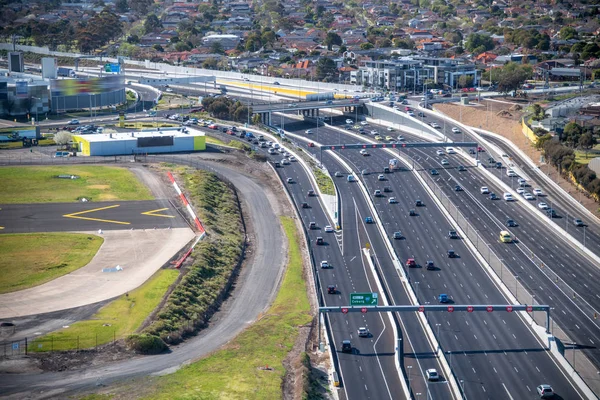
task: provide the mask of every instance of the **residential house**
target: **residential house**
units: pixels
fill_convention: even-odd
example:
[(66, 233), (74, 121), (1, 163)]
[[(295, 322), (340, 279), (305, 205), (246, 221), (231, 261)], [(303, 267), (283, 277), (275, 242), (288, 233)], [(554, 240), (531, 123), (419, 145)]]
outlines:
[(212, 34), (203, 37), (202, 42), (204, 46), (209, 47), (214, 43), (220, 43), (224, 50), (229, 50), (235, 48), (241, 40), (240, 36), (236, 35), (228, 34)]
[(409, 35), (410, 39), (415, 40), (431, 39), (433, 38), (433, 34), (428, 31), (414, 30), (413, 31), (409, 33)]

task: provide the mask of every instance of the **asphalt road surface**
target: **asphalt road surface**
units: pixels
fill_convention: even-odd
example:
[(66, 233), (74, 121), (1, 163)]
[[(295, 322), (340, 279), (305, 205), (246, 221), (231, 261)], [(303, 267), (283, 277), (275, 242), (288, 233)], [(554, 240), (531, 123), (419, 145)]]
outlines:
[(181, 228), (188, 226), (176, 209), (166, 200), (146, 201), (90, 202), (70, 203), (11, 204), (0, 205), (0, 233), (7, 233), (75, 231), (92, 231), (100, 229), (104, 230)]

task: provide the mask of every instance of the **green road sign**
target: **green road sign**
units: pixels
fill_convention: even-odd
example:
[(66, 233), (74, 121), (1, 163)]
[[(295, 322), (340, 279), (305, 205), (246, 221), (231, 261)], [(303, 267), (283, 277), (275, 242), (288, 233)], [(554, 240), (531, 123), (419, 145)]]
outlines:
[(350, 306), (360, 306), (367, 305), (369, 306), (374, 305), (378, 305), (378, 293), (350, 293)]

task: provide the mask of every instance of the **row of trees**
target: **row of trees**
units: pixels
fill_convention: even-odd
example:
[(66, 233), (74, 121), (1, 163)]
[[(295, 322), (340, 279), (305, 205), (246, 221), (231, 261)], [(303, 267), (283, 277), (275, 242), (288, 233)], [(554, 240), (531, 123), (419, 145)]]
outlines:
[(248, 107), (239, 101), (235, 101), (222, 96), (220, 97), (206, 97), (202, 100), (202, 104), (207, 111), (215, 118), (227, 120), (233, 120), (239, 122), (246, 122), (248, 118)]
[(566, 144), (569, 148), (574, 148), (578, 147), (586, 151), (590, 150), (596, 143), (596, 139), (593, 134), (592, 127), (583, 127), (578, 124), (574, 122), (569, 122), (565, 127), (562, 134), (560, 136), (560, 141)]
[(583, 165), (576, 163), (574, 150), (554, 140), (548, 140), (543, 144), (544, 153), (547, 160), (558, 169), (561, 174), (567, 176), (571, 173), (576, 182), (582, 186), (585, 190), (597, 198), (600, 197), (600, 180), (594, 171), (589, 169), (587, 165)]

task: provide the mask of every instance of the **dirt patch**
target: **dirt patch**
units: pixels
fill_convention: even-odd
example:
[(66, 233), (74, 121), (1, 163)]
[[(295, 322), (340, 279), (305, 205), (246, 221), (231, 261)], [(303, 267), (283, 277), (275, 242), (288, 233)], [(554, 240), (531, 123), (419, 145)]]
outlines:
[(484, 100), (481, 104), (469, 106), (461, 106), (457, 104), (436, 104), (435, 109), (464, 124), (493, 132), (506, 138), (519, 147), (533, 162), (545, 174), (549, 177), (596, 216), (600, 216), (598, 205), (593, 199), (585, 196), (580, 196), (581, 191), (570, 182), (560, 175), (556, 169), (540, 162), (542, 154), (521, 131), (521, 118), (524, 114), (523, 110), (518, 110), (524, 105), (510, 100)]

